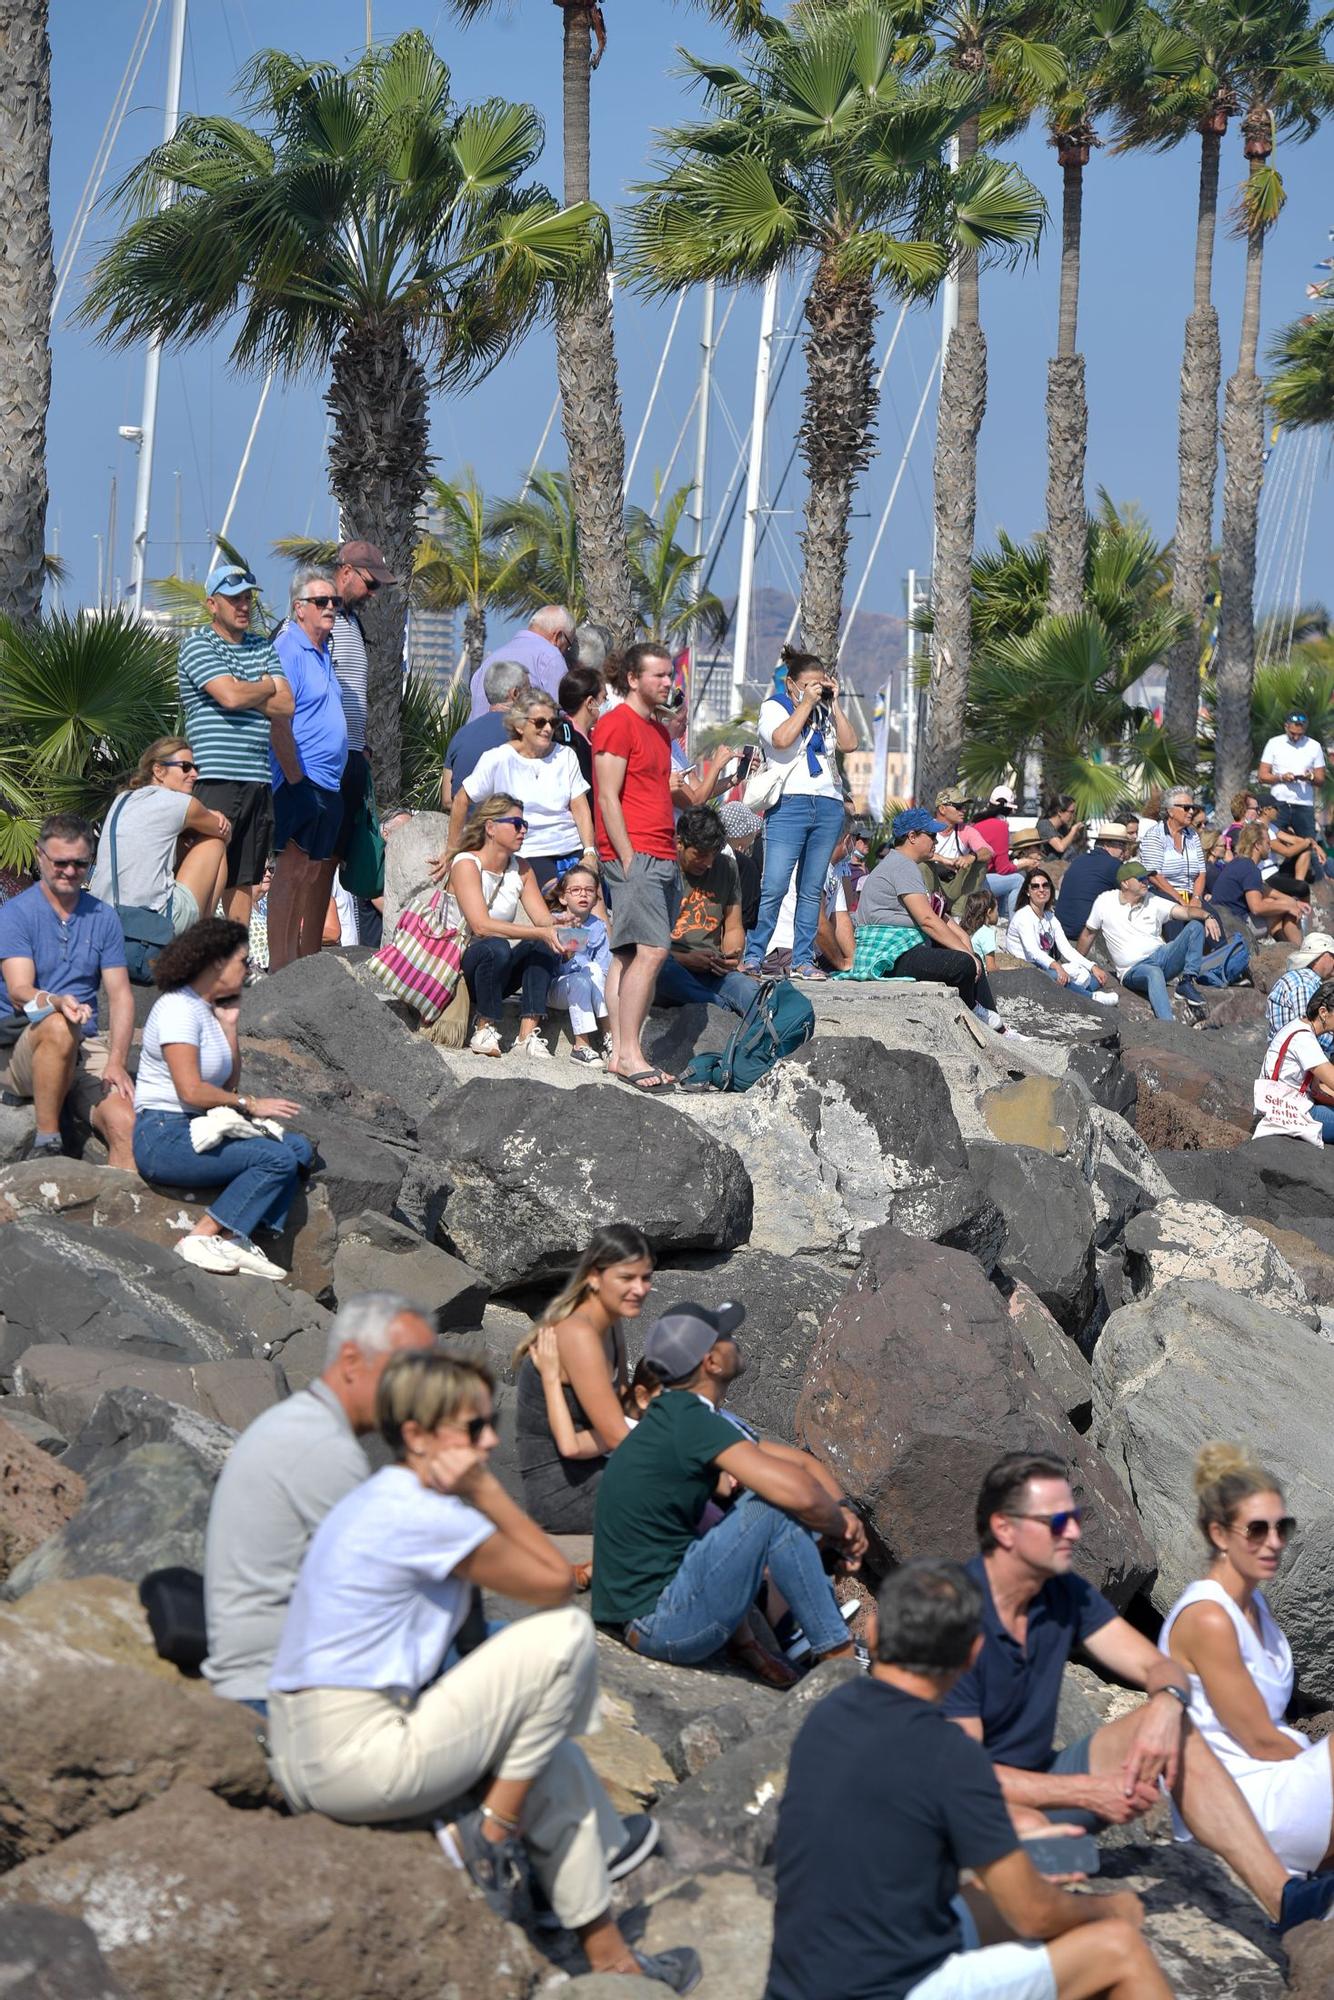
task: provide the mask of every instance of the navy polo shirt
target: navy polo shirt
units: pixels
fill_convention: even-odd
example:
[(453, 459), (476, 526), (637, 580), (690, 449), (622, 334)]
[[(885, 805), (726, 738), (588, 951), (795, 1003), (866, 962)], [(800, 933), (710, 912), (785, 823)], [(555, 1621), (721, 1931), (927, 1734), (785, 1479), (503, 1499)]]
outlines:
[(1117, 872), (1123, 860), (1100, 847), (1075, 857), (1068, 867), (1062, 880), (1056, 902), (1055, 915), (1073, 945), (1087, 923), (1093, 903), (1100, 893), (1117, 886)]
[(1063, 1669), (1076, 1648), (1118, 1615), (1113, 1605), (1085, 1580), (1073, 1574), (1047, 1580), (1028, 1606), (1027, 1645), (1021, 1648), (1001, 1622), (994, 1603), (983, 1557), (977, 1556), (965, 1567), (982, 1590), (984, 1644), (976, 1665), (959, 1679), (941, 1704), (947, 1716), (981, 1719), (984, 1745), (993, 1762), (1039, 1772), (1050, 1766)]

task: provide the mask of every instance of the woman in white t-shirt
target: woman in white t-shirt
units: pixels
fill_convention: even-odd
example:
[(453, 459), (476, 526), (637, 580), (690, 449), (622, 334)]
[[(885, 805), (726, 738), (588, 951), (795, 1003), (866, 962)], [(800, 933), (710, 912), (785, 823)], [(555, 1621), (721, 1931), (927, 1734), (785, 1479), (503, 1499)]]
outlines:
[(1107, 975), (1072, 945), (1054, 913), (1055, 887), (1051, 877), (1042, 869), (1034, 869), (1026, 879), (1007, 929), (1006, 951), (1038, 967), (1058, 984), (1067, 986), (1106, 1005), (1117, 1004), (1117, 995), (1108, 989)]
[[(1334, 1032), (1334, 979), (1322, 981), (1307, 1001), (1304, 1023), (1285, 1023), (1271, 1039), (1262, 1066), (1261, 1079), (1290, 1087), (1295, 1109), (1302, 1110), (1319, 1125), (1324, 1145), (1334, 1144), (1334, 1063), (1327, 1056), (1318, 1037)], [(1252, 1136), (1257, 1139), (1281, 1134), (1284, 1128), (1265, 1113)], [(1301, 1106), (1301, 1097), (1309, 1099), (1309, 1106)]]
[(471, 771), (459, 777), (451, 807), (450, 840), (457, 847), (468, 815), (476, 804), (499, 792), (519, 800), (527, 821), (520, 851), (543, 890), (560, 875), (560, 864), (583, 858), (597, 865), (589, 786), (574, 750), (553, 741), (560, 714), (551, 696), (539, 688), (517, 695), (503, 717), (510, 741), (483, 753)]
[[(611, 1868), (622, 1874), (652, 1851), (657, 1831), (645, 1815), (623, 1825), (574, 1739), (598, 1724), (596, 1630), (572, 1604), (574, 1573), (558, 1548), (506, 1492), (488, 1465), (497, 1442), (493, 1378), (484, 1366), (444, 1354), (412, 1351), (391, 1357), (378, 1390), (379, 1428), (396, 1461), (348, 1493), (319, 1523), (300, 1568), (270, 1678), (267, 1720), (274, 1776), (294, 1808), (361, 1825), (435, 1816), (440, 1843), (502, 1918), (520, 1922), (531, 1912), (530, 1869), (560, 1923), (579, 1935), (592, 1970), (646, 1976), (684, 1993), (698, 1976), (698, 1958), (686, 1948), (649, 1957), (631, 1950), (610, 1914)], [(453, 1654), (475, 1587), (488, 1588), (536, 1608), (458, 1659)]]
[(230, 821), (193, 800), (198, 771), (188, 739), (174, 736), (158, 739), (147, 747), (127, 785), (108, 809), (88, 892), (115, 906), (148, 908), (169, 916), (177, 936), (203, 916), (211, 916), (225, 888)]
[(444, 920), (454, 928), (465, 923), (473, 939), (462, 955), (462, 970), (476, 1013), (469, 1049), (475, 1054), (498, 1058), (502, 1054), (500, 1030), (506, 995), (521, 991), (522, 1016), (514, 1050), (539, 1059), (549, 1059), (551, 1052), (541, 1033), (552, 977), (578, 947), (556, 936), (558, 917), (545, 903), (533, 866), (519, 853), (529, 822), (517, 797), (500, 791), (486, 798), (471, 813), (456, 840), (431, 866), (432, 879), (449, 883)]
[[(229, 920), (205, 918), (168, 944), (155, 959), (154, 978), (160, 994), (145, 1022), (135, 1093), (134, 1158), (142, 1177), (176, 1188), (220, 1190), (192, 1230), (175, 1244), (176, 1253), (195, 1267), (219, 1274), (242, 1273), (280, 1280), (288, 1274), (256, 1247), (252, 1236), (260, 1226), (276, 1234), (284, 1228), (301, 1173), (315, 1158), (309, 1141), (294, 1131), (278, 1137), (245, 1129), (249, 1120), (286, 1120), (299, 1114), (299, 1104), (283, 1098), (249, 1098), (239, 1093), (241, 1061), (237, 1037), (241, 994), (248, 964), (248, 927)], [(206, 1149), (195, 1149), (190, 1131), (195, 1120), (221, 1107), (234, 1114), (239, 1130)]]
[(797, 895), (792, 952), (793, 978), (823, 980), (829, 976), (816, 966), (816, 940), (822, 893), (833, 851), (844, 829), (845, 807), (834, 752), (856, 749), (858, 735), (843, 711), (837, 673), (814, 656), (784, 646), (772, 696), (761, 705), (758, 732), (771, 768), (782, 773), (782, 794), (766, 814), (764, 874), (756, 923), (746, 940), (741, 970), (757, 974), (771, 944), (783, 900), (795, 874)]

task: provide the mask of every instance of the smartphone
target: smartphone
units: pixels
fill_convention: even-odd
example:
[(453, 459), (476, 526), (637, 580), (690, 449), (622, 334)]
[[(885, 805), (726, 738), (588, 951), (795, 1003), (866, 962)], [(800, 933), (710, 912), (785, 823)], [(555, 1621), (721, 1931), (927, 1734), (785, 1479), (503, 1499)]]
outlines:
[(1100, 1870), (1100, 1853), (1096, 1839), (1091, 1834), (1063, 1835), (1029, 1837), (1022, 1841), (1022, 1848), (1039, 1874), (1046, 1876), (1093, 1875)]

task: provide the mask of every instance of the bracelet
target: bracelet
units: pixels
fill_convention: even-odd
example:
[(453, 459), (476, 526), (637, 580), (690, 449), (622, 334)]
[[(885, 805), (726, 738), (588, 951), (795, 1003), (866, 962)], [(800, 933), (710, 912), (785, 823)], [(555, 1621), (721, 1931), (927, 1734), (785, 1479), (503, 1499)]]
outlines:
[(1156, 1692), (1169, 1694), (1178, 1701), (1185, 1710), (1189, 1710), (1191, 1698), (1188, 1690), (1184, 1690), (1175, 1683), (1167, 1683)]

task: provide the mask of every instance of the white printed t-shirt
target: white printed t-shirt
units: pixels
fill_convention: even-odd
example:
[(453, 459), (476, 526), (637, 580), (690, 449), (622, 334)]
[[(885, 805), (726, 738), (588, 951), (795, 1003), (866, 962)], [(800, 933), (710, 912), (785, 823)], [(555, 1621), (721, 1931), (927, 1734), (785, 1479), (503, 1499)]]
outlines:
[(1163, 925), (1179, 914), (1178, 909), (1163, 898), (1151, 895), (1134, 906), (1123, 901), (1117, 889), (1104, 892), (1094, 900), (1087, 922), (1088, 929), (1103, 936), (1118, 977), (1123, 978), (1126, 971), (1156, 951), (1161, 944)]

